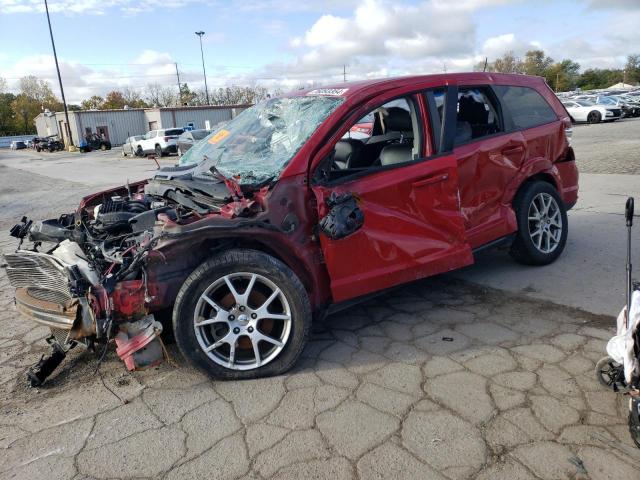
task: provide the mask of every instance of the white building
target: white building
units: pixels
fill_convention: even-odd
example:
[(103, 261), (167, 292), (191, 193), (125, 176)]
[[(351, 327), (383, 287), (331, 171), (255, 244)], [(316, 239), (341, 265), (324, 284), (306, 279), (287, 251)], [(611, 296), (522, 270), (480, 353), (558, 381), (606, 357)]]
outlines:
[[(142, 135), (151, 130), (170, 128), (178, 128), (190, 125), (197, 129), (206, 128), (207, 123), (211, 129), (218, 123), (232, 119), (250, 105), (237, 105), (233, 106), (210, 106), (172, 107), (141, 109), (97, 110), (68, 111), (72, 143), (78, 147), (80, 138), (91, 133), (103, 134), (115, 146), (123, 144), (128, 136)], [(58, 135), (64, 140), (66, 136), (66, 124), (64, 112), (51, 113), (47, 111), (38, 115), (35, 119), (38, 136), (44, 137), (52, 135)]]

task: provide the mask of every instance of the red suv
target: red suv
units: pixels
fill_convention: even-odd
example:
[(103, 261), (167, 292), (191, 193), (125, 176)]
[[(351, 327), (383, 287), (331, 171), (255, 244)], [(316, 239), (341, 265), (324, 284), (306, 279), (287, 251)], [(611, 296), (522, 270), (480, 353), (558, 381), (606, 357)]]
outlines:
[[(86, 197), (76, 212), (35, 224), (25, 219), (11, 231), (20, 239), (56, 244), (44, 252), (22, 249), (6, 257), (19, 311), (54, 328), (58, 343), (108, 343), (123, 332), (143, 332), (148, 318), (170, 319), (177, 344), (188, 360), (218, 378), (245, 378), (283, 373), (295, 363), (309, 336), (312, 319), (371, 294), (400, 284), (473, 264), (475, 251), (502, 242), (510, 243), (512, 256), (520, 263), (546, 265), (560, 256), (567, 239), (567, 210), (577, 202), (578, 173), (567, 135), (571, 125), (569, 115), (542, 78), (519, 75), (468, 73), (409, 77), (350, 83), (272, 98), (249, 109), (195, 145), (182, 157), (180, 166), (161, 169), (151, 180)], [(353, 127), (366, 118), (372, 121), (371, 130), (354, 138)], [(138, 347), (119, 343), (119, 351), (135, 352)]]

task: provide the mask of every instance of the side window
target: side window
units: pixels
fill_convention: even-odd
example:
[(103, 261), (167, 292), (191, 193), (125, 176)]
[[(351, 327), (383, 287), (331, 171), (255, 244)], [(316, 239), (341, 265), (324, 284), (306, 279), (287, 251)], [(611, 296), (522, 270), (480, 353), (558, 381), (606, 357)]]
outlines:
[(513, 128), (518, 129), (525, 129), (552, 122), (557, 120), (557, 115), (547, 102), (536, 90), (526, 87), (504, 86), (496, 86), (495, 89), (500, 97), (502, 105), (507, 109), (510, 115)]
[(347, 175), (369, 169), (374, 169), (387, 166), (409, 162), (420, 158), (421, 146), (421, 135), (417, 105), (412, 97), (403, 97), (386, 103), (372, 110), (353, 124), (343, 138), (337, 142), (333, 154), (333, 159), (329, 174), (333, 178)]
[(477, 139), (503, 131), (503, 124), (502, 120), (499, 116), (499, 111), (491, 93), (487, 87), (459, 87), (458, 92), (456, 131), (454, 144), (457, 146), (468, 142)]

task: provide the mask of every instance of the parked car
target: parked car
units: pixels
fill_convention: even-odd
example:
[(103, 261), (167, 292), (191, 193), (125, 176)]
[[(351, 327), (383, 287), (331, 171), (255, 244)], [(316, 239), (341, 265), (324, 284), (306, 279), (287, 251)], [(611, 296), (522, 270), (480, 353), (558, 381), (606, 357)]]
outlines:
[(575, 97), (574, 99), (579, 100), (586, 100), (599, 105), (602, 105), (608, 108), (616, 108), (620, 109), (621, 113), (621, 118), (629, 117), (633, 116), (633, 108), (628, 106), (626, 103), (619, 99), (611, 96), (603, 95), (584, 95)]
[(147, 133), (138, 143), (136, 154), (140, 156), (152, 153), (159, 157), (172, 153), (177, 153), (177, 140), (184, 131), (182, 128), (173, 128), (171, 129), (153, 130)]
[(122, 146), (122, 156), (135, 155), (137, 154), (137, 149), (140, 139), (141, 141), (144, 137), (143, 135), (134, 136), (128, 137), (125, 141)]
[(177, 141), (177, 152), (180, 157), (191, 148), (193, 144), (201, 140), (211, 133), (211, 130), (201, 129), (197, 129), (193, 130), (188, 130), (183, 132), (179, 137)]
[(596, 105), (595, 103), (584, 100), (578, 100), (566, 99), (561, 101), (572, 118), (576, 122), (598, 123), (602, 121), (614, 121), (620, 119), (621, 111), (617, 108), (607, 108), (602, 105)]
[(47, 137), (34, 139), (34, 147), (37, 152), (46, 151), (52, 152), (64, 150), (64, 144), (57, 135), (52, 135)]
[(85, 135), (84, 139), (81, 139), (79, 148), (81, 152), (88, 152), (99, 149), (104, 151), (112, 148), (111, 142), (95, 133)]
[(23, 141), (12, 141), (10, 145), (10, 149), (13, 150), (15, 150), (26, 149), (27, 147), (26, 143)]
[[(11, 230), (13, 235), (30, 243), (6, 256), (8, 278), (16, 289), (17, 311), (65, 332), (71, 340), (106, 345), (115, 335), (119, 353), (133, 369), (136, 353), (160, 327), (155, 320), (171, 315), (170, 325), (180, 350), (189, 361), (218, 379), (237, 379), (281, 374), (294, 365), (309, 338), (313, 320), (391, 287), (473, 264), (479, 249), (505, 244), (516, 261), (529, 265), (546, 265), (556, 260), (565, 248), (568, 229), (567, 211), (578, 201), (578, 174), (574, 154), (565, 134), (572, 124), (564, 107), (541, 77), (478, 72), (375, 80), (295, 92), (266, 100), (244, 111), (184, 154), (183, 165), (161, 169), (149, 180), (89, 195), (73, 213), (35, 224), (25, 219)], [(373, 117), (372, 135), (365, 141), (342, 137), (369, 112)]]

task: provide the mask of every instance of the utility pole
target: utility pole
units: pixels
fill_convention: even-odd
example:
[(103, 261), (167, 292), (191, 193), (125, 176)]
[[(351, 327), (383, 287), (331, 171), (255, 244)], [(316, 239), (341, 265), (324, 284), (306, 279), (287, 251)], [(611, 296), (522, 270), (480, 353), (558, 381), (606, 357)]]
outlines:
[(182, 96), (180, 79), (179, 75), (178, 66), (177, 62), (175, 62), (176, 73), (178, 86), (178, 106), (182, 106)]
[(346, 64), (343, 64), (343, 80), (346, 84)]
[(555, 90), (556, 94), (558, 92), (559, 78), (560, 72), (557, 72), (556, 77), (556, 81)]
[(199, 36), (200, 42), (201, 54), (203, 70), (204, 79), (205, 87), (206, 101), (208, 106), (210, 104), (208, 90), (207, 83), (205, 66), (203, 53), (202, 40), (202, 36), (206, 33), (203, 31), (198, 31), (194, 33)]
[(71, 134), (70, 124), (69, 119), (67, 105), (63, 88), (59, 66), (57, 56), (51, 24), (47, 1), (45, 0), (45, 5), (46, 13), (50, 35), (53, 51), (59, 85), (64, 108), (65, 117), (66, 125), (66, 137), (68, 145), (73, 145), (73, 140)]
[(486, 71), (488, 64), (488, 57), (485, 57), (484, 67), (483, 68), (483, 72), (487, 72)]

